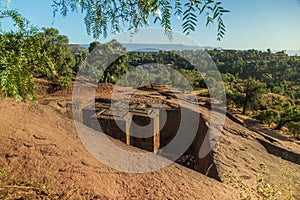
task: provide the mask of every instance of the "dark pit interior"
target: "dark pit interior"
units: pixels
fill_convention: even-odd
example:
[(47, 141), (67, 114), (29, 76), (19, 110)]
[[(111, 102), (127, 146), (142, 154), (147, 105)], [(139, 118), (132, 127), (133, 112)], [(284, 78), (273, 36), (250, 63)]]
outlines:
[[(132, 136), (130, 136), (130, 145), (134, 146), (147, 151), (155, 152), (155, 145), (160, 149), (170, 143), (177, 133), (180, 126), (182, 109), (173, 107), (165, 108), (166, 118), (165, 124), (160, 116), (162, 111), (161, 108), (156, 108), (158, 115), (152, 117), (149, 113), (149, 105), (139, 104), (138, 104), (130, 104), (129, 109), (131, 116), (129, 117), (137, 126), (130, 124), (129, 131)], [(114, 113), (114, 118), (111, 109), (111, 101), (106, 99), (96, 99), (95, 106), (88, 106), (82, 109), (83, 119), (83, 123), (92, 128), (99, 131), (103, 131), (104, 133), (125, 143), (126, 143), (126, 134), (124, 130), (126, 130), (126, 118), (121, 108), (119, 114)], [(208, 128), (201, 114), (194, 112), (193, 114), (200, 116), (200, 122), (194, 126), (198, 126), (196, 136), (187, 150), (180, 157), (176, 162), (189, 168), (216, 179), (220, 180), (214, 163), (213, 152), (210, 152), (205, 158), (199, 158), (198, 155), (207, 133)], [(159, 142), (155, 142), (154, 136), (157, 129), (155, 129), (155, 122), (153, 128), (149, 128), (151, 120), (158, 120), (159, 125)], [(167, 158), (174, 152), (166, 152), (158, 151), (159, 154)], [(144, 134), (151, 137), (135, 137), (135, 135), (139, 135)], [(147, 133), (145, 133), (144, 126), (148, 126)], [(184, 130), (189, 131), (189, 127), (185, 127)]]

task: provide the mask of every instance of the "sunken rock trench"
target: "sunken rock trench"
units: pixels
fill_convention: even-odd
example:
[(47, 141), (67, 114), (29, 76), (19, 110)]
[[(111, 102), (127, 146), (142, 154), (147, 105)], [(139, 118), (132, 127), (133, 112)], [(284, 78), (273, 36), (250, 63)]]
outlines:
[[(121, 109), (112, 111), (111, 105), (111, 100), (105, 99), (95, 99), (95, 105), (88, 105), (82, 109), (83, 123), (88, 126), (98, 131), (103, 132), (108, 135), (125, 143), (139, 148), (168, 158), (168, 155), (174, 155), (174, 152), (164, 152), (159, 150), (169, 144), (176, 135), (180, 126), (181, 120), (181, 113), (184, 108), (165, 106), (163, 110), (159, 107), (154, 109), (148, 105), (142, 104), (129, 104), (129, 112), (125, 112)], [(199, 158), (198, 154), (206, 136), (208, 128), (201, 114), (190, 110), (187, 112), (193, 112), (193, 114), (200, 116), (200, 120), (194, 126), (198, 126), (196, 136), (189, 147), (175, 162), (220, 181), (216, 166), (214, 162), (213, 150), (203, 158)], [(153, 122), (151, 127), (146, 129), (148, 133), (145, 133), (145, 126), (149, 127), (151, 121), (151, 117)], [(189, 127), (184, 127), (186, 131), (189, 131)], [(120, 104), (117, 108), (123, 108)], [(141, 137), (134, 137), (138, 135)]]

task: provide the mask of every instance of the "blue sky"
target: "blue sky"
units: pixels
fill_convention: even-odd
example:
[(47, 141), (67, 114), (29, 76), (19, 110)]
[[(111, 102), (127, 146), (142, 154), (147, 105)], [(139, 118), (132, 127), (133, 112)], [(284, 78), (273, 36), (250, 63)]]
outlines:
[[(205, 27), (205, 20), (200, 21), (196, 31), (189, 36), (200, 45), (238, 49), (252, 49), (250, 48), (265, 50), (269, 48), (276, 50), (300, 50), (300, 0), (223, 0), (223, 6), (231, 11), (224, 18), (227, 31), (225, 38), (220, 43), (216, 39), (216, 26)], [(77, 13), (71, 13), (65, 18), (58, 15), (54, 18), (54, 23), (52, 24), (53, 20), (51, 3), (52, 5), (52, 0), (12, 0), (11, 7), (17, 9), (20, 13), (34, 24), (40, 27), (53, 27), (58, 28), (61, 33), (67, 35), (72, 43), (90, 43), (94, 39), (87, 35), (83, 20), (83, 14)], [(175, 18), (172, 20), (174, 30), (181, 31), (180, 21)], [(9, 21), (4, 21), (1, 28), (5, 30), (11, 28)], [(156, 37), (152, 35), (147, 38), (148, 40), (152, 40)], [(135, 42), (144, 42), (136, 37)], [(105, 41), (102, 37), (99, 41)]]

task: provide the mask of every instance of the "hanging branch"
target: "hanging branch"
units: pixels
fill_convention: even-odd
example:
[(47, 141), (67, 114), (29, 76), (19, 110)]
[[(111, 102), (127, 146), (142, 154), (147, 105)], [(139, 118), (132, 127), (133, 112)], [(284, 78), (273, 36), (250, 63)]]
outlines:
[(117, 33), (123, 31), (122, 27), (127, 28), (130, 30), (136, 30), (141, 27), (145, 26), (149, 26), (149, 16), (151, 15), (155, 16), (154, 23), (159, 21), (169, 39), (172, 39), (172, 26), (171, 22), (174, 15), (182, 21), (183, 33), (188, 34), (195, 31), (199, 20), (199, 16), (205, 13), (207, 14), (206, 25), (207, 26), (217, 21), (217, 40), (221, 40), (224, 36), (226, 31), (223, 19), (223, 14), (229, 12), (222, 7), (220, 1), (214, 0), (190, 0), (183, 5), (180, 0), (111, 0), (53, 0), (53, 15), (59, 13), (65, 17), (69, 12), (76, 12), (80, 9), (82, 13), (85, 13), (84, 22), (86, 26), (87, 33), (95, 38), (102, 36), (107, 37), (109, 27), (112, 33)]

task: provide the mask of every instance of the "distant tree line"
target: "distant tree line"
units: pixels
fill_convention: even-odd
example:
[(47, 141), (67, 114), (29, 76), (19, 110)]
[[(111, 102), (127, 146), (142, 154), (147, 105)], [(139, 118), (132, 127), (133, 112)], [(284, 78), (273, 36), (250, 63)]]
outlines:
[[(277, 129), (288, 127), (295, 135), (299, 135), (300, 108), (300, 80), (298, 76), (300, 69), (300, 56), (288, 56), (284, 51), (273, 53), (269, 50), (265, 52), (254, 50), (241, 51), (235, 50), (213, 50), (207, 51), (223, 76), (218, 80), (217, 72), (211, 69), (211, 62), (202, 51), (136, 52), (126, 53), (125, 47), (115, 39), (106, 44), (95, 42), (91, 43), (88, 50), (76, 45), (70, 45), (67, 36), (61, 35), (55, 28), (45, 28), (41, 29), (31, 26), (29, 22), (14, 11), (0, 12), (2, 18), (7, 16), (12, 18), (18, 27), (17, 31), (4, 32), (0, 33), (0, 86), (2, 93), (6, 96), (11, 96), (17, 99), (35, 99), (35, 89), (34, 78), (43, 78), (47, 79), (59, 88), (71, 87), (75, 75), (99, 82), (108, 83), (117, 83), (126, 86), (160, 81), (161, 84), (171, 84), (187, 90), (189, 85), (196, 89), (206, 89), (209, 83), (217, 86), (224, 81), (226, 89), (228, 108), (237, 110)], [(93, 51), (96, 47), (103, 53), (96, 55), (97, 51)], [(174, 71), (178, 72), (184, 76), (177, 76)], [(142, 67), (150, 63), (157, 65)], [(210, 88), (210, 92), (218, 92)], [(94, 55), (87, 57), (89, 53)], [(196, 62), (198, 66), (192, 65)], [(173, 72), (166, 69), (171, 68)], [(130, 71), (130, 76), (126, 73)]]
[[(222, 74), (222, 80), (225, 83), (228, 107), (232, 109), (248, 115), (278, 130), (284, 127), (288, 127), (295, 136), (299, 136), (300, 114), (300, 79), (297, 77), (300, 71), (300, 56), (288, 56), (284, 51), (273, 53), (269, 50), (265, 52), (254, 50), (247, 50), (243, 51), (233, 50), (219, 50), (215, 49), (208, 52)], [(106, 68), (99, 80), (103, 82), (117, 83), (121, 77), (124, 85), (124, 77), (127, 85), (133, 85), (138, 84), (140, 79), (143, 82), (149, 82), (154, 81), (160, 78), (164, 84), (176, 85), (183, 87), (188, 84), (185, 81), (195, 89), (206, 89), (208, 82), (213, 82), (218, 85), (219, 80), (215, 77), (215, 71), (210, 70), (210, 63), (205, 58), (201, 59), (201, 70), (195, 68), (192, 64), (194, 58), (202, 54), (201, 51), (181, 51), (180, 53), (175, 51), (165, 52), (161, 51), (159, 52), (131, 52), (127, 53), (123, 52), (122, 56)], [(182, 74), (185, 80), (176, 80), (165, 68), (170, 67)], [(155, 71), (154, 66), (142, 67), (150, 63), (154, 63), (161, 64), (161, 74)], [(128, 78), (137, 82), (131, 83), (126, 82)], [(130, 78), (125, 74), (131, 70), (131, 76)], [(183, 58), (191, 58), (188, 60)]]

